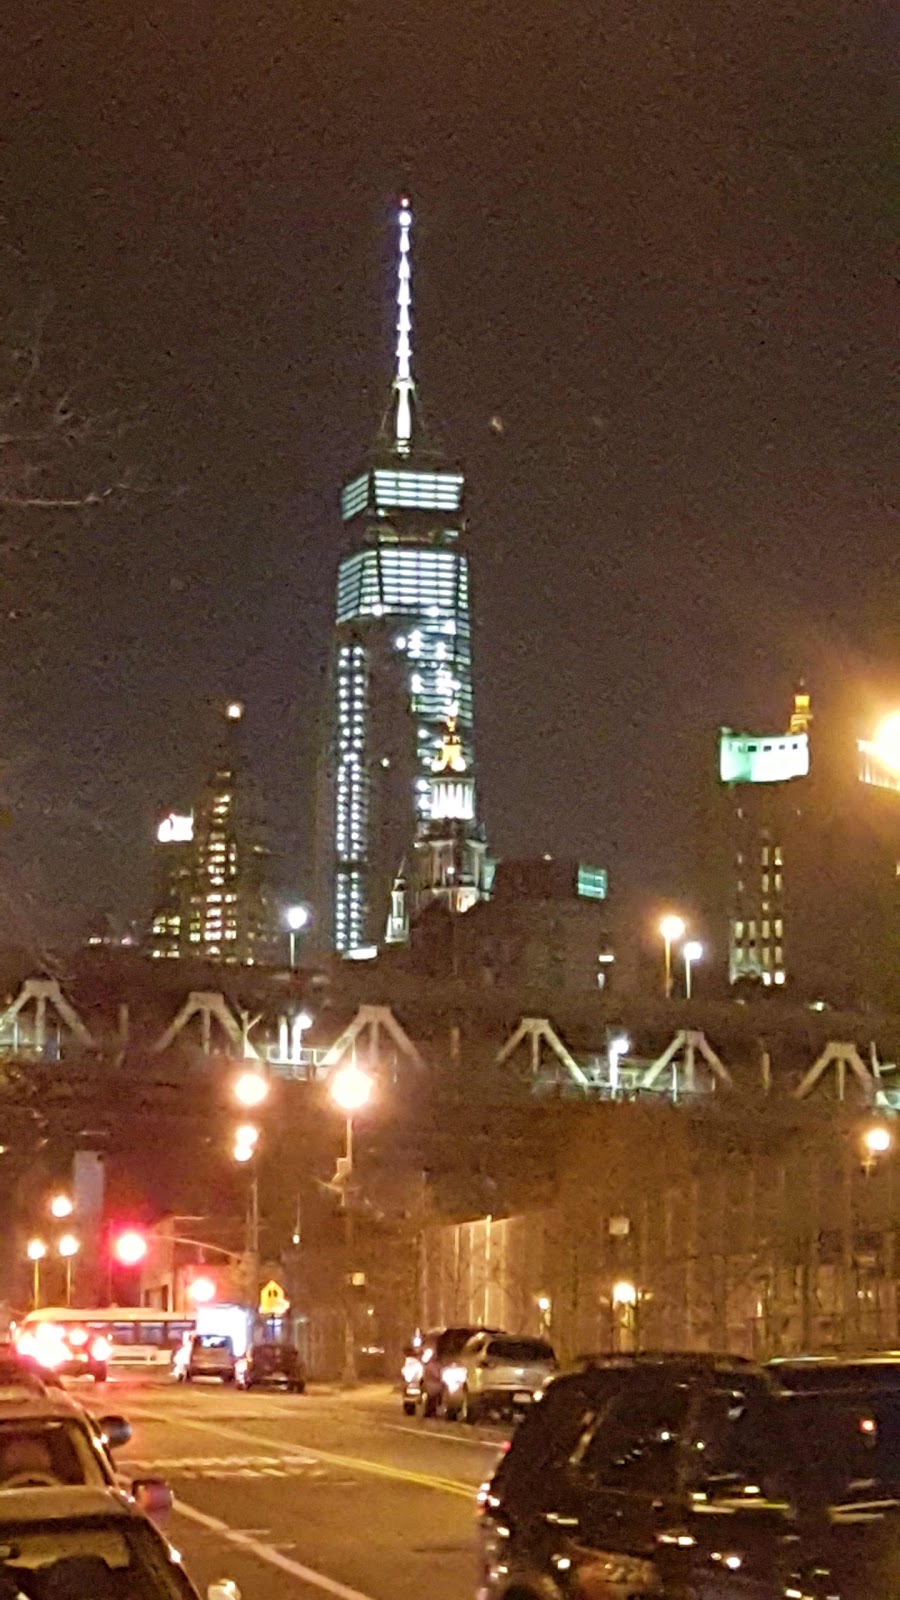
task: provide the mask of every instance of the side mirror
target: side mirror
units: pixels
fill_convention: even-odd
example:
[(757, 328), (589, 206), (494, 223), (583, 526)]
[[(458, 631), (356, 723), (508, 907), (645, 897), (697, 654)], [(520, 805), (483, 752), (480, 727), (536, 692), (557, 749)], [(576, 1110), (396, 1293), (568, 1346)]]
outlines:
[(207, 1591), (207, 1600), (241, 1600), (241, 1592), (233, 1580), (223, 1579), (210, 1584)]
[(169, 1485), (161, 1478), (135, 1479), (131, 1486), (131, 1494), (138, 1507), (155, 1522), (165, 1518), (173, 1508), (173, 1496)]
[(120, 1448), (129, 1442), (132, 1436), (132, 1427), (125, 1417), (114, 1415), (110, 1415), (99, 1418), (99, 1425), (110, 1449)]

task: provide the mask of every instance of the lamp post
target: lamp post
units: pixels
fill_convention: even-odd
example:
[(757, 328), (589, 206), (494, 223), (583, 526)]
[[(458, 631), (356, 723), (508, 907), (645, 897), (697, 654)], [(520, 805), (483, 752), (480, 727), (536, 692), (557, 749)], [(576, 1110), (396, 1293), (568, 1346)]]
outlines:
[(309, 925), (311, 918), (310, 909), (305, 905), (299, 904), (288, 908), (286, 915), (286, 920), (289, 932), (290, 948), (290, 966), (292, 970), (296, 970), (296, 963), (297, 938)]
[(80, 1248), (80, 1242), (74, 1234), (66, 1233), (59, 1239), (57, 1248), (60, 1256), (65, 1261), (66, 1277), (66, 1306), (71, 1308), (72, 1300), (73, 1261)]
[(334, 1103), (345, 1115), (345, 1152), (342, 1166), (343, 1186), (341, 1192), (341, 1207), (344, 1219), (344, 1364), (343, 1381), (347, 1384), (355, 1383), (357, 1375), (353, 1293), (353, 1262), (355, 1247), (352, 1207), (348, 1204), (347, 1191), (353, 1171), (353, 1115), (367, 1105), (371, 1098), (373, 1086), (371, 1077), (359, 1068), (354, 1062), (334, 1073), (329, 1083), (329, 1092)]
[(32, 1238), (28, 1243), (26, 1251), (27, 1257), (32, 1262), (33, 1276), (32, 1294), (33, 1302), (33, 1309), (39, 1309), (41, 1297), (40, 1286), (40, 1273), (41, 1261), (47, 1256), (47, 1245), (39, 1238)]
[[(254, 1312), (257, 1308), (259, 1285), (259, 1199), (258, 1176), (255, 1158), (258, 1152), (260, 1128), (254, 1123), (242, 1123), (235, 1128), (232, 1154), (234, 1160), (249, 1167), (250, 1179), (245, 1240), (245, 1252)], [(233, 1085), (234, 1098), (240, 1106), (250, 1109), (259, 1108), (268, 1098), (270, 1085), (267, 1078), (258, 1070), (246, 1070), (239, 1075)]]
[(242, 1124), (234, 1131), (233, 1160), (250, 1166), (250, 1178), (248, 1204), (245, 1225), (245, 1254), (254, 1312), (257, 1306), (259, 1286), (259, 1202), (258, 1177), (254, 1161), (257, 1151), (259, 1129), (253, 1124)]
[(692, 994), (692, 970), (694, 963), (703, 959), (704, 953), (704, 947), (698, 940), (688, 940), (683, 946), (683, 955), (685, 974), (685, 998), (690, 1001)]
[(665, 999), (670, 1000), (672, 996), (673, 979), (672, 960), (672, 946), (683, 938), (686, 930), (686, 925), (683, 918), (674, 914), (669, 914), (660, 919), (659, 930), (664, 942), (665, 960)]

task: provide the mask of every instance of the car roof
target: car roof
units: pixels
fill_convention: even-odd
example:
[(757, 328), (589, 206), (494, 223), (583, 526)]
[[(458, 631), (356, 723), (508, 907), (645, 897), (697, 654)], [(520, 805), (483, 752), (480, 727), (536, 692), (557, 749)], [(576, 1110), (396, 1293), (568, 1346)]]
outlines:
[(618, 1368), (629, 1370), (676, 1368), (681, 1369), (693, 1369), (698, 1372), (715, 1372), (762, 1373), (764, 1369), (745, 1357), (713, 1352), (675, 1351), (645, 1351), (641, 1352), (603, 1352), (579, 1355), (566, 1370), (571, 1372)]
[(38, 1487), (36, 1488), (6, 1489), (0, 1492), (0, 1530), (6, 1524), (88, 1518), (119, 1518), (129, 1520), (144, 1520), (144, 1515), (120, 1490), (83, 1486)]
[(856, 1355), (831, 1354), (813, 1355), (802, 1355), (772, 1358), (765, 1366), (776, 1372), (780, 1369), (814, 1370), (819, 1367), (835, 1370), (846, 1368), (884, 1367), (900, 1369), (900, 1352), (891, 1351)]
[(31, 1389), (23, 1385), (14, 1394), (12, 1386), (8, 1389), (0, 1385), (0, 1426), (8, 1422), (42, 1420), (79, 1419), (84, 1416), (84, 1406), (64, 1391)]

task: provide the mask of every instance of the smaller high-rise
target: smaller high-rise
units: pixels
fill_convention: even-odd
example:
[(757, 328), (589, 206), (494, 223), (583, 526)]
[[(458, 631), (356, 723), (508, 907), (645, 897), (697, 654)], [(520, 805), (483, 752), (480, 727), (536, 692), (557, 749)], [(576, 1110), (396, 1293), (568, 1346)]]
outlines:
[(156, 846), (157, 882), (147, 949), (153, 957), (243, 965), (267, 963), (278, 959), (276, 919), (266, 880), (267, 851), (263, 843), (241, 745), (242, 704), (234, 700), (226, 705), (221, 720), (214, 764), (190, 813), (169, 812), (158, 824)]
[(800, 1001), (852, 1008), (900, 1003), (900, 715), (884, 719), (871, 738), (859, 738), (858, 718), (835, 705), (813, 718), (809, 694), (797, 693), (787, 730), (767, 733), (738, 733), (722, 728), (718, 744), (722, 824), (716, 866), (718, 923), (727, 956), (729, 982), (783, 988)]

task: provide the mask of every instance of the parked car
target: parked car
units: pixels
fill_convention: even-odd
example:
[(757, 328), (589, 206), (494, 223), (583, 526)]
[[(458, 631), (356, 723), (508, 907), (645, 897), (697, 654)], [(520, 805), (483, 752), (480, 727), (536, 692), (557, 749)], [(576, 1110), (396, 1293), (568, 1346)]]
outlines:
[[(186, 1574), (176, 1552), (128, 1498), (111, 1489), (66, 1488), (58, 1487), (37, 1490), (19, 1489), (0, 1496), (0, 1598), (10, 1600), (104, 1600), (108, 1597), (140, 1596), (142, 1600), (199, 1600), (198, 1592)], [(240, 1600), (240, 1592), (229, 1581), (223, 1580), (208, 1587), (206, 1600)]]
[[(764, 1370), (726, 1358), (681, 1355), (592, 1362), (549, 1382), (516, 1432), (491, 1481), (480, 1491), (482, 1567), (477, 1600), (561, 1600), (564, 1596), (627, 1600), (888, 1600), (900, 1594), (900, 1528), (896, 1499), (875, 1493), (862, 1505), (863, 1485), (835, 1472), (823, 1476), (794, 1426), (793, 1397), (779, 1393)], [(856, 1469), (844, 1453), (848, 1437), (839, 1406), (832, 1413), (832, 1457)]]
[(172, 1372), (177, 1381), (190, 1382), (197, 1378), (217, 1378), (223, 1383), (234, 1383), (237, 1375), (237, 1360), (232, 1339), (225, 1335), (193, 1332), (176, 1351), (172, 1360)]
[(468, 1340), (457, 1358), (443, 1367), (444, 1412), (449, 1418), (475, 1422), (489, 1413), (512, 1415), (529, 1407), (536, 1392), (557, 1370), (556, 1357), (550, 1344), (544, 1339), (481, 1330)]
[[(60, 1487), (117, 1488), (120, 1482), (110, 1453), (130, 1441), (132, 1428), (124, 1417), (115, 1414), (94, 1418), (78, 1401), (64, 1392), (28, 1388), (0, 1390), (0, 1495), (23, 1488), (39, 1489)], [(133, 1481), (130, 1492), (132, 1499), (150, 1515), (161, 1521), (172, 1507), (171, 1491), (161, 1478), (149, 1477)]]
[(237, 1376), (240, 1387), (246, 1390), (259, 1387), (277, 1387), (299, 1395), (305, 1392), (307, 1375), (305, 1367), (295, 1346), (285, 1342), (252, 1345), (238, 1363)]
[(425, 1417), (435, 1417), (445, 1406), (449, 1394), (443, 1376), (445, 1368), (458, 1364), (458, 1358), (473, 1335), (485, 1331), (477, 1326), (467, 1325), (431, 1330), (425, 1334), (417, 1352), (411, 1346), (406, 1355), (402, 1372), (404, 1385), (403, 1394), (403, 1412), (413, 1416), (420, 1406)]

